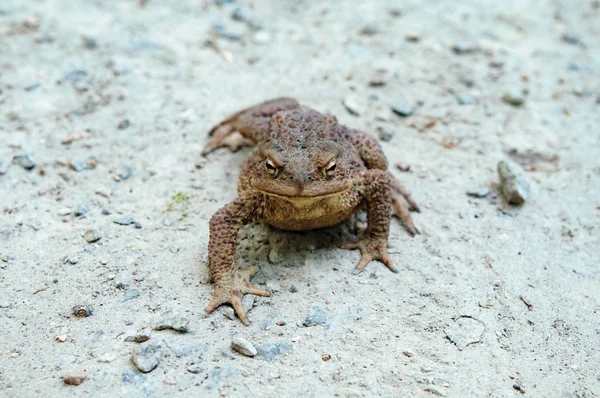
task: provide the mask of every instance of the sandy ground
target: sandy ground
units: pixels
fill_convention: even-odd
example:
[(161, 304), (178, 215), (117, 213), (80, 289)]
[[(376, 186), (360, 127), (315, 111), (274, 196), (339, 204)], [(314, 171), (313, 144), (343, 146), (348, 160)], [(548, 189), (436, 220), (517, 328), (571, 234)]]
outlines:
[[(150, 1), (142, 8), (134, 1), (3, 0), (0, 4), (0, 396), (190, 396), (394, 396), (595, 397), (600, 395), (600, 78), (600, 5), (599, 1), (375, 1), (367, 2), (315, 1)], [(205, 160), (198, 157), (210, 126), (241, 107), (281, 95), (294, 96), (307, 105), (336, 114), (341, 122), (376, 134), (382, 127), (394, 133), (391, 141), (381, 143), (391, 162), (410, 164), (410, 171), (392, 170), (408, 186), (424, 210), (413, 217), (422, 234), (412, 239), (395, 220), (388, 244), (399, 275), (374, 262), (359, 276), (350, 275), (359, 253), (339, 250), (339, 244), (351, 238), (349, 223), (322, 231), (294, 234), (259, 225), (246, 227), (240, 234), (239, 266), (261, 265), (254, 282), (272, 290), (272, 297), (256, 299), (249, 328), (228, 317), (225, 309), (206, 317), (203, 311), (213, 292), (205, 277), (209, 218), (236, 195), (235, 182), (248, 151), (217, 151)], [(501, 159), (522, 165), (532, 193), (523, 207), (510, 206), (498, 195), (496, 165)], [(168, 310), (181, 314), (189, 324), (188, 333), (152, 330)], [(156, 348), (157, 369), (141, 374), (131, 361), (132, 351)], [(244, 337), (260, 350), (252, 359), (231, 351), (233, 337)], [(389, 106), (406, 104), (415, 108), (410, 117), (395, 116)], [(79, 318), (72, 314), (74, 305), (89, 305), (93, 315)], [(63, 378), (83, 373), (87, 379), (79, 386), (65, 385)], [(521, 106), (508, 105), (502, 98), (506, 93), (525, 99)], [(483, 187), (492, 190), (485, 198), (472, 198), (465, 193)], [(90, 229), (101, 239), (89, 244), (82, 235)], [(31, 155), (36, 166), (29, 172), (25, 160), (18, 155)], [(151, 337), (146, 343), (128, 342), (135, 334)], [(345, 98), (359, 115), (350, 114), (342, 104)], [(132, 221), (139, 224), (119, 225), (114, 221)]]

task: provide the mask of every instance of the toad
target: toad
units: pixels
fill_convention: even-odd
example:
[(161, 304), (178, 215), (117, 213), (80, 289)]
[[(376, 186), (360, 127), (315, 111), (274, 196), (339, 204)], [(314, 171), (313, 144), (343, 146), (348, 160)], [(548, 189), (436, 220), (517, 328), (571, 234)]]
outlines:
[(270, 296), (269, 291), (251, 285), (250, 278), (260, 269), (256, 266), (240, 269), (234, 264), (238, 232), (244, 225), (252, 223), (267, 223), (282, 230), (297, 231), (328, 227), (339, 223), (361, 210), (366, 209), (367, 225), (354, 243), (345, 244), (342, 249), (360, 249), (361, 257), (353, 272), (358, 274), (373, 260), (379, 260), (393, 272), (397, 272), (387, 251), (387, 242), (392, 214), (398, 216), (411, 236), (418, 233), (408, 211), (419, 211), (419, 207), (407, 191), (388, 170), (388, 162), (378, 142), (368, 133), (341, 125), (333, 115), (320, 113), (289, 98), (278, 98), (244, 109), (230, 116), (210, 130), (210, 138), (202, 151), (204, 156), (217, 148), (225, 146), (235, 151), (247, 141), (256, 145), (243, 167), (238, 182), (238, 198), (217, 211), (211, 218), (208, 251), (209, 279), (214, 285), (214, 297), (205, 309), (208, 314), (224, 303), (231, 304), (240, 320), (247, 326), (249, 321), (242, 305), (242, 297), (247, 294)]

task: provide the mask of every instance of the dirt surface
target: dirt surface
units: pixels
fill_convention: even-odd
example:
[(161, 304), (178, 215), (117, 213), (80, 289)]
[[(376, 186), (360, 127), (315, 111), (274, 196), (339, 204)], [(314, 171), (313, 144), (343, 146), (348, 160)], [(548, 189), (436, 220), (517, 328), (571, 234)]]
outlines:
[[(0, 10), (0, 396), (152, 396), (202, 394), (213, 396), (473, 396), (594, 397), (600, 395), (600, 131), (600, 5), (599, 1), (368, 1), (148, 1), (144, 7), (135, 1), (2, 0)], [(351, 222), (322, 231), (290, 234), (260, 225), (247, 227), (240, 233), (239, 266), (260, 265), (253, 282), (272, 291), (272, 298), (256, 298), (247, 328), (223, 309), (207, 317), (202, 310), (212, 296), (206, 265), (209, 219), (214, 212), (236, 196), (235, 182), (248, 151), (217, 151), (204, 160), (199, 157), (208, 129), (230, 112), (284, 94), (318, 110), (334, 112), (342, 123), (391, 139), (381, 143), (392, 164), (402, 162), (405, 172), (393, 167), (394, 174), (409, 187), (424, 211), (413, 217), (422, 234), (411, 239), (399, 223), (393, 222), (389, 249), (400, 274), (393, 274), (374, 261), (358, 277), (350, 274), (360, 254), (337, 248), (352, 237)], [(508, 205), (498, 192), (496, 164), (502, 160), (521, 165), (530, 193), (521, 207)], [(249, 358), (231, 350), (232, 338), (246, 338), (259, 354)], [(152, 330), (166, 324), (182, 330)], [(242, 341), (242, 352), (255, 352)]]

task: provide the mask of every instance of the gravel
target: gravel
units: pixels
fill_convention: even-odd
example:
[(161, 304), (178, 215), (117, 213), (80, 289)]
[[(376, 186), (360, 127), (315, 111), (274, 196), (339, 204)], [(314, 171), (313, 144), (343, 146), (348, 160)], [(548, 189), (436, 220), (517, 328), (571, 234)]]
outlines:
[(257, 355), (257, 349), (249, 341), (241, 337), (237, 337), (232, 340), (231, 345), (231, 349), (241, 354), (249, 357), (253, 357)]
[(93, 243), (98, 241), (102, 238), (98, 230), (94, 229), (89, 229), (84, 232), (83, 237), (87, 243)]
[(529, 188), (528, 184), (525, 180), (522, 171), (517, 166), (504, 161), (500, 161), (497, 166), (497, 170), (500, 178), (500, 191), (508, 203), (514, 205), (522, 205), (527, 199), (529, 195)]
[(180, 332), (188, 332), (189, 330), (188, 326), (189, 320), (185, 313), (181, 313), (174, 311), (167, 311), (162, 315), (161, 319), (154, 329), (159, 331), (169, 329), (174, 330)]
[(156, 343), (148, 342), (150, 343), (144, 343), (137, 346), (132, 350), (131, 360), (137, 369), (144, 373), (148, 373), (155, 369), (159, 365), (161, 356), (161, 346)]

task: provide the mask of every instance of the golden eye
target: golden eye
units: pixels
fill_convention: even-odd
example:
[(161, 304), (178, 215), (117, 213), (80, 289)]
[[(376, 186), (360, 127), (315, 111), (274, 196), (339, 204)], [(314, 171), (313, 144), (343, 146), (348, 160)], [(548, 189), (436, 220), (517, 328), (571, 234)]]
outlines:
[(268, 157), (265, 163), (265, 164), (267, 172), (273, 175), (275, 175), (277, 171), (277, 167), (273, 161), (269, 158)]
[(331, 176), (334, 174), (336, 167), (336, 162), (335, 160), (331, 160), (323, 170), (325, 175), (327, 176)]

